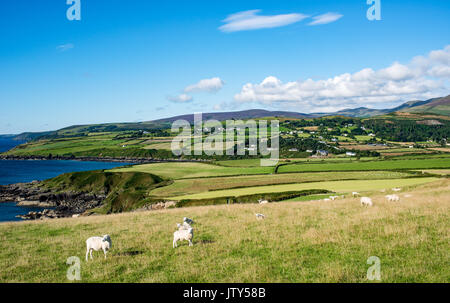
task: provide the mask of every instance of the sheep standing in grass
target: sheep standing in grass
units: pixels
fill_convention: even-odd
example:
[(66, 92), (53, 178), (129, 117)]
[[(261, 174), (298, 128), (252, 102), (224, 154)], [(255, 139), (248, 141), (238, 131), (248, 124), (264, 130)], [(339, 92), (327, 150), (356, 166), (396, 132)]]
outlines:
[(187, 224), (191, 225), (195, 222), (191, 219), (186, 217), (183, 218), (183, 223), (187, 223)]
[(329, 199), (333, 200), (333, 201), (337, 199), (338, 198), (340, 197), (336, 196), (330, 196)]
[(259, 199), (258, 202), (260, 204), (267, 204), (270, 203), (266, 200)]
[(183, 224), (177, 223), (177, 226), (178, 230), (187, 230), (192, 227), (186, 222), (181, 223)]
[(391, 195), (387, 195), (385, 196), (389, 202), (396, 202), (400, 201), (400, 199), (398, 195), (393, 194)]
[(101, 237), (91, 237), (88, 239), (86, 241), (87, 250), (86, 255), (86, 261), (88, 261), (88, 256), (90, 253), (90, 258), (93, 259), (92, 252), (94, 250), (96, 251), (103, 250), (105, 259), (106, 259), (106, 255), (108, 250), (110, 250), (112, 246), (111, 239), (109, 235), (105, 235)]
[(357, 192), (352, 192), (352, 196), (355, 197), (359, 196), (360, 194)]
[(401, 191), (401, 188), (392, 188), (392, 191), (396, 192)]
[(173, 235), (174, 235), (173, 242), (173, 248), (176, 248), (177, 246), (177, 242), (181, 240), (186, 240), (189, 242), (189, 246), (193, 246), (192, 239), (193, 241), (193, 229), (191, 226), (189, 229), (185, 230), (183, 229), (175, 231)]
[(364, 206), (373, 206), (373, 203), (371, 198), (367, 197), (362, 197), (361, 200), (361, 205)]

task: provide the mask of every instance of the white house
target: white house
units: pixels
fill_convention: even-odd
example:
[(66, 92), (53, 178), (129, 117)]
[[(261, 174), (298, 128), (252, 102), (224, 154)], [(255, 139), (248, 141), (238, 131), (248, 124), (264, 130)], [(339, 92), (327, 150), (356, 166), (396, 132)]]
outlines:
[(324, 150), (317, 150), (317, 154), (321, 156), (328, 156), (328, 151)]

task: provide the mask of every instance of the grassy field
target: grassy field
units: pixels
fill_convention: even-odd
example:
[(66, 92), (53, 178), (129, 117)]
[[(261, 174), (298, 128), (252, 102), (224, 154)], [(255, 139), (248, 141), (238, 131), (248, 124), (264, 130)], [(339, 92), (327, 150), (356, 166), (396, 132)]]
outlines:
[(426, 170), (421, 170), (421, 172), (434, 174), (441, 175), (450, 175), (450, 169), (444, 170), (432, 169), (428, 170), (424, 169)]
[[(374, 207), (362, 208), (356, 198), (326, 202), (302, 202), (274, 203), (266, 205), (237, 205), (202, 207), (68, 219), (0, 224), (0, 282), (66, 282), (67, 257), (78, 256), (81, 260), (81, 282), (319, 282), (368, 282), (366, 274), (369, 267), (366, 262), (370, 256), (377, 256), (381, 263), (381, 282), (450, 282), (449, 251), (450, 200), (450, 181), (446, 179), (414, 189), (410, 198), (403, 198), (399, 203), (388, 203), (381, 194), (373, 196)], [(89, 236), (111, 234), (113, 247), (106, 261), (99, 252), (94, 253), (94, 261), (84, 262), (85, 241)], [(196, 221), (193, 247), (188, 247), (186, 243), (172, 250), (172, 235), (176, 225), (185, 216), (191, 217)], [(254, 212), (262, 212), (267, 216), (266, 220), (256, 221)]]
[(207, 199), (221, 197), (250, 195), (257, 193), (269, 193), (297, 191), (312, 189), (323, 189), (341, 193), (356, 191), (360, 192), (394, 188), (395, 187), (400, 187), (411, 186), (428, 183), (436, 180), (439, 178), (430, 177), (425, 178), (392, 179), (378, 180), (356, 180), (334, 181), (327, 181), (293, 184), (289, 184), (265, 186), (250, 187), (204, 192), (195, 194), (171, 197), (170, 199), (178, 200), (187, 199)]
[(94, 150), (99, 148), (118, 149), (122, 148), (122, 145), (127, 144), (127, 139), (116, 140), (112, 140), (115, 135), (108, 133), (99, 134), (83, 137), (77, 137), (60, 139), (50, 140), (43, 140), (29, 143), (26, 145), (22, 145), (4, 154), (9, 154), (21, 156), (32, 155), (39, 155), (46, 156), (50, 153), (54, 155), (67, 155), (81, 153), (79, 152)]
[(441, 168), (450, 168), (450, 158), (433, 158), (431, 159), (420, 159), (402, 160), (380, 161), (355, 162), (343, 163), (302, 163), (297, 164), (297, 163), (281, 166), (278, 170), (279, 173), (290, 172), (305, 172), (312, 171), (310, 172), (321, 171), (362, 171), (366, 170), (370, 171), (381, 170), (424, 169)]
[(361, 172), (328, 172), (306, 173), (296, 173), (273, 175), (262, 175), (242, 176), (222, 177), (187, 179), (176, 180), (170, 185), (158, 188), (150, 192), (151, 196), (166, 197), (184, 195), (224, 189), (229, 189), (243, 187), (284, 184), (295, 183), (314, 182), (325, 180), (329, 181), (336, 180), (358, 180), (395, 179), (413, 176), (411, 173), (404, 172), (378, 171), (372, 172), (365, 171)]
[(138, 172), (151, 173), (166, 178), (171, 179), (194, 178), (204, 177), (221, 176), (242, 175), (263, 174), (272, 173), (274, 169), (273, 167), (260, 167), (262, 166), (248, 168), (238, 167), (225, 167), (202, 163), (182, 162), (180, 163), (156, 163), (139, 165), (111, 170), (114, 172)]

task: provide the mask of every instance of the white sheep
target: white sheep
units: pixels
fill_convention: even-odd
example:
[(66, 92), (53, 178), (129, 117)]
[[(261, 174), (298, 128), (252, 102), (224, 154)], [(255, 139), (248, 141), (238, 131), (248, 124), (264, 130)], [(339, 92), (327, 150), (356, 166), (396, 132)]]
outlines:
[(186, 222), (181, 223), (183, 224), (177, 223), (177, 229), (180, 230), (187, 230), (192, 227)]
[(357, 192), (352, 192), (352, 196), (355, 197), (359, 196), (360, 194)]
[(265, 219), (265, 215), (257, 213), (258, 214), (255, 214), (257, 219), (260, 220)]
[(195, 222), (191, 219), (186, 217), (183, 218), (183, 223), (187, 223), (187, 224), (191, 225)]
[(106, 255), (108, 250), (110, 250), (112, 246), (111, 239), (109, 235), (105, 235), (101, 237), (91, 237), (88, 239), (86, 241), (87, 250), (86, 255), (86, 261), (88, 261), (88, 255), (90, 254), (91, 259), (93, 259), (92, 252), (94, 250), (96, 251), (103, 250), (105, 259), (106, 259)]
[(267, 204), (270, 203), (266, 200), (259, 199), (258, 202), (260, 204)]
[(405, 194), (404, 196), (405, 198), (409, 198), (413, 196), (414, 195), (409, 194)]
[(392, 188), (392, 191), (396, 192), (401, 191), (401, 188)]
[(333, 201), (337, 199), (338, 198), (340, 197), (338, 196), (330, 196), (329, 199), (333, 200)]
[(324, 198), (326, 199), (323, 199), (323, 201), (330, 201), (332, 200), (328, 198)]
[(393, 194), (391, 195), (387, 195), (385, 196), (389, 202), (398, 202), (400, 199), (398, 195)]
[(185, 240), (189, 241), (189, 246), (193, 246), (192, 239), (193, 241), (193, 229), (191, 226), (189, 229), (185, 230), (179, 230), (174, 232), (173, 236), (173, 248), (176, 248), (177, 246), (177, 242), (180, 240)]
[(364, 206), (373, 206), (373, 203), (371, 198), (367, 197), (362, 197), (361, 200), (361, 205)]

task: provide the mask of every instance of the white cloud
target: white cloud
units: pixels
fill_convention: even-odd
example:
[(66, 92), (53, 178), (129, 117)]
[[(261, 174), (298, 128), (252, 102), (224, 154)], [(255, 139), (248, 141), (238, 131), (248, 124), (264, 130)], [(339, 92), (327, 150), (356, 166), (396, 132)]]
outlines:
[(248, 83), (243, 86), (240, 93), (236, 94), (234, 98), (238, 103), (252, 102), (272, 105), (296, 107), (304, 111), (333, 110), (356, 106), (371, 106), (418, 99), (424, 99), (448, 94), (450, 87), (450, 45), (444, 49), (430, 52), (427, 57), (415, 57), (407, 66), (396, 62), (386, 68), (378, 70), (367, 68), (352, 74), (346, 73), (328, 79), (318, 80), (309, 79), (302, 81), (295, 81), (284, 83), (276, 77), (270, 76), (266, 78), (259, 84)]
[(167, 99), (172, 102), (179, 103), (187, 103), (193, 101), (193, 97), (186, 94), (181, 94), (177, 96), (168, 96)]
[(266, 16), (256, 15), (262, 10), (249, 10), (247, 11), (239, 12), (228, 16), (223, 22), (227, 23), (219, 27), (219, 29), (224, 32), (232, 32), (248, 30), (253, 30), (267, 28), (271, 28), (280, 27), (295, 23), (300, 21), (308, 17), (307, 15), (295, 13)]
[(307, 25), (318, 25), (331, 23), (336, 21), (343, 17), (343, 15), (338, 13), (329, 12), (318, 16), (313, 17), (314, 21), (311, 22)]
[(74, 44), (70, 43), (65, 43), (67, 44), (64, 44), (57, 46), (57, 50), (62, 51), (62, 52), (65, 51), (69, 50), (74, 48)]
[(184, 90), (185, 93), (192, 92), (216, 92), (220, 90), (223, 86), (224, 85), (224, 81), (217, 77), (213, 77), (215, 78), (207, 79), (203, 79), (201, 80), (197, 83), (186, 87)]

